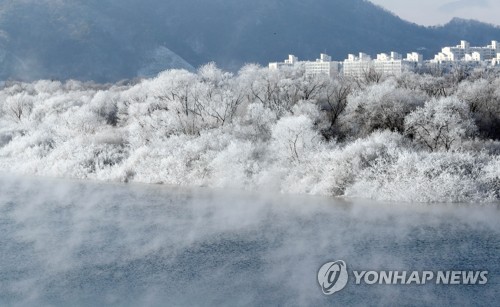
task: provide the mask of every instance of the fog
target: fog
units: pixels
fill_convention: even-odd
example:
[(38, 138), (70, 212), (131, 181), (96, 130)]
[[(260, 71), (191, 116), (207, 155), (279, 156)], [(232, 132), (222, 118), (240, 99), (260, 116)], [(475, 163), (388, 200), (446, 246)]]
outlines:
[[(398, 305), (415, 303), (442, 305), (446, 302), (467, 305), (489, 304), (498, 296), (500, 214), (497, 206), (445, 205), (408, 205), (346, 200), (308, 196), (257, 194), (233, 190), (175, 188), (168, 186), (132, 184), (103, 184), (6, 176), (0, 176), (0, 247), (0, 304), (6, 306), (106, 306), (291, 305), (336, 305), (355, 304)], [(316, 280), (317, 271), (323, 263), (339, 259), (345, 260), (350, 269), (365, 270), (490, 270), (487, 286), (357, 286), (351, 279), (347, 288), (331, 297), (323, 296)]]

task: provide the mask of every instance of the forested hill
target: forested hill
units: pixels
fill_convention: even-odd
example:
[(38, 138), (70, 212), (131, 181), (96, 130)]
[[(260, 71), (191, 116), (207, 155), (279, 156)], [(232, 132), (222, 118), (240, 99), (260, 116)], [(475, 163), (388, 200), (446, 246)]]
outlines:
[(403, 52), (418, 50), (428, 57), (438, 51), (441, 46), (458, 43), (460, 39), (467, 39), (473, 44), (485, 44), (492, 39), (500, 40), (500, 28), (474, 21), (454, 20), (444, 26), (428, 28), (407, 22), (366, 0), (120, 0), (0, 0), (0, 79), (17, 79), (30, 80), (42, 78), (62, 79), (73, 78), (84, 80), (112, 81), (144, 75), (151, 75), (168, 68), (195, 68), (207, 62), (214, 61), (223, 68), (235, 71), (243, 64), (250, 62), (265, 64), (270, 61), (280, 60), (291, 52), (302, 58), (315, 58), (318, 53), (326, 51), (336, 59), (342, 59), (349, 53), (363, 51), (371, 54), (391, 50)]

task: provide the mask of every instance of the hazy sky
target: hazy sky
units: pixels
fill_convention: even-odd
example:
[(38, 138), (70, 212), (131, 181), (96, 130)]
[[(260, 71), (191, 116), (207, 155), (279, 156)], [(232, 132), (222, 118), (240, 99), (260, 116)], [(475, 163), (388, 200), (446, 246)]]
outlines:
[(458, 17), (478, 20), (495, 24), (500, 26), (500, 0), (371, 0), (372, 2), (382, 6), (406, 20), (424, 25), (431, 25), (444, 24), (454, 17)]

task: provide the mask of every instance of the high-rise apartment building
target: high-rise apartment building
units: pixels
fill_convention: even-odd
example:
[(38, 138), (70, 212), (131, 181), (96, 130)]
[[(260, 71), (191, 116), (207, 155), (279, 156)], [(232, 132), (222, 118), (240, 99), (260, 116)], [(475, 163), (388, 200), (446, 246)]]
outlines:
[(491, 44), (483, 47), (471, 47), (469, 42), (462, 40), (460, 44), (454, 47), (444, 47), (441, 52), (436, 55), (433, 61), (438, 63), (445, 62), (470, 61), (490, 61), (496, 57), (496, 54), (500, 52), (500, 44), (496, 41), (492, 41)]

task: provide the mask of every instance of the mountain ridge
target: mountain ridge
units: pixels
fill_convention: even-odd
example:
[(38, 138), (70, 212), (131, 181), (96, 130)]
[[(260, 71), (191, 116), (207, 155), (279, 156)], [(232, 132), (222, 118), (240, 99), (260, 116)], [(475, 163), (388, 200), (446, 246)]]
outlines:
[(426, 27), (404, 20), (393, 13), (367, 0), (215, 0), (142, 0), (64, 0), (60, 1), (40, 0), (0, 1), (0, 79), (30, 80), (43, 78), (92, 80), (102, 82), (153, 75), (164, 69), (181, 68), (192, 70), (208, 62), (215, 62), (224, 69), (236, 71), (246, 63), (258, 63), (265, 66), (268, 62), (281, 60), (291, 53), (303, 59), (314, 59), (321, 52), (326, 52), (341, 61), (350, 53), (364, 52), (372, 54), (394, 50), (403, 53), (419, 50), (427, 59), (439, 51), (441, 46), (456, 45), (462, 38), (480, 46), (494, 39), (500, 40), (500, 27), (476, 21), (455, 19), (442, 26)]

